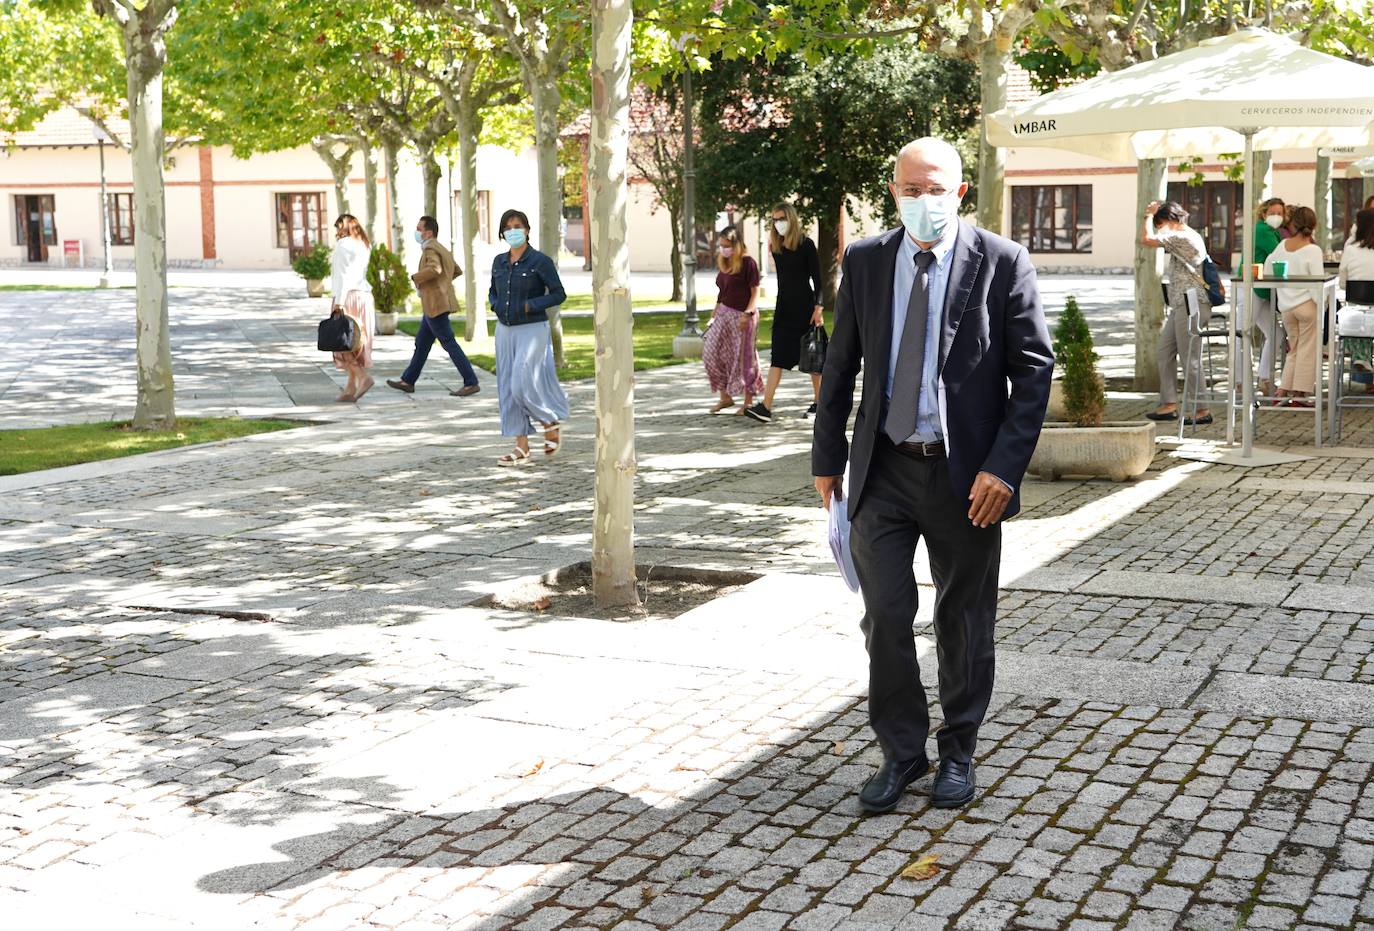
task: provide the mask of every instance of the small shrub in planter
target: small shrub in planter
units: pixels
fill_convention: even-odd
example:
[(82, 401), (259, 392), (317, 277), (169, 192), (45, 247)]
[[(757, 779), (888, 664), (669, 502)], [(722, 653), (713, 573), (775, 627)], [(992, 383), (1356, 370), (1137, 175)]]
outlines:
[(378, 244), (371, 250), (366, 276), (372, 290), (377, 316), (377, 330), (380, 335), (389, 335), (396, 332), (397, 315), (403, 308), (407, 298), (413, 290), (413, 284), (400, 258), (383, 244)]
[(1070, 295), (1055, 330), (1053, 346), (1056, 364), (1062, 373), (1064, 405), (1068, 420), (1078, 426), (1088, 427), (1101, 425), (1105, 406), (1105, 395), (1102, 378), (1095, 367), (1099, 357), (1095, 351), (1090, 331), (1074, 296)]
[(292, 269), (306, 281), (309, 295), (318, 296), (323, 293), (322, 284), (323, 280), (330, 276), (332, 268), (330, 256), (331, 249), (321, 241), (310, 251), (297, 256), (291, 263)]
[(1117, 481), (1124, 481), (1144, 473), (1154, 457), (1154, 424), (1149, 421), (1103, 423), (1105, 393), (1090, 332), (1074, 297), (1070, 296), (1055, 331), (1054, 350), (1059, 371), (1066, 422), (1049, 422), (1045, 424), (1028, 468), (1029, 472), (1051, 481), (1065, 475), (1092, 477), (1102, 476)]

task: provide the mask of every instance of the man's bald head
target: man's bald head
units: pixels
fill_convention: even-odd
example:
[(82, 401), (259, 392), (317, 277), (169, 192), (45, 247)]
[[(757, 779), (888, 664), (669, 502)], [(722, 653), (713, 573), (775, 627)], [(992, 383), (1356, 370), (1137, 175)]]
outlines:
[(893, 183), (900, 185), (904, 177), (916, 174), (939, 175), (949, 191), (955, 190), (963, 180), (962, 159), (956, 148), (944, 140), (934, 137), (924, 137), (908, 143), (899, 152), (894, 168)]
[[(953, 196), (961, 201), (969, 188), (962, 175), (962, 160), (957, 150), (946, 141), (932, 137), (925, 137), (909, 143), (898, 154), (894, 168), (893, 180), (889, 187), (894, 204), (900, 213), (902, 198), (919, 198), (925, 195), (940, 197)], [(925, 248), (925, 243), (915, 240)]]

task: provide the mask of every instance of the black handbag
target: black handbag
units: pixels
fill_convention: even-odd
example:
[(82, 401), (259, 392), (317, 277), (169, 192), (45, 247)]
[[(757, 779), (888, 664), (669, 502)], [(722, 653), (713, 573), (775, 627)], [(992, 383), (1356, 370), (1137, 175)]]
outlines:
[(355, 323), (347, 314), (336, 313), (318, 323), (317, 346), (318, 350), (328, 352), (353, 352), (357, 345), (357, 328)]
[(799, 371), (812, 374), (822, 374), (828, 347), (828, 337), (824, 326), (812, 326), (802, 337), (800, 348), (800, 356), (798, 366)]

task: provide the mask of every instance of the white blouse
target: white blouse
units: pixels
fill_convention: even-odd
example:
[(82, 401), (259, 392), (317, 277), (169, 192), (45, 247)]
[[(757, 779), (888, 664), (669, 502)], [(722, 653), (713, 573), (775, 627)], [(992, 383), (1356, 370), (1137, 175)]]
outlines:
[(1362, 281), (1374, 281), (1374, 250), (1356, 243), (1351, 239), (1345, 243), (1338, 272), (1340, 286), (1345, 287), (1349, 280)]
[(371, 287), (366, 278), (366, 273), (371, 250), (359, 240), (352, 237), (344, 237), (338, 241), (332, 255), (332, 270), (331, 283), (332, 301), (341, 304), (349, 291), (358, 291), (371, 294)]
[[(1278, 280), (1273, 274), (1273, 262), (1287, 261), (1287, 277), (1323, 276), (1323, 250), (1313, 242), (1294, 251), (1288, 251), (1285, 240), (1266, 259), (1264, 265), (1264, 278)], [(1279, 311), (1291, 310), (1308, 301), (1315, 302), (1320, 309), (1322, 302), (1322, 287), (1318, 284), (1302, 287), (1274, 287), (1272, 293), (1276, 296)]]

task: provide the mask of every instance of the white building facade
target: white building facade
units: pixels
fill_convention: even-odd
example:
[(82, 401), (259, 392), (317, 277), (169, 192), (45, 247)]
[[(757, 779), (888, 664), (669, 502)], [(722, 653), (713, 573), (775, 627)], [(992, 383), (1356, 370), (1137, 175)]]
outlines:
[[(319, 156), (308, 147), (237, 158), (227, 146), (174, 149), (165, 162), (168, 266), (261, 269), (288, 267), (292, 256), (321, 240), (332, 245), (332, 225), (337, 209), (334, 180)], [(0, 265), (102, 266), (101, 152), (90, 122), (73, 111), (60, 111), (0, 151)], [(538, 229), (538, 204), (534, 153), (484, 146), (479, 149), (477, 172), (479, 263), (487, 264), (499, 249), (496, 226), (501, 212), (511, 206), (525, 211)], [(131, 267), (134, 251), (132, 170), (129, 155), (121, 146), (103, 145), (106, 200), (109, 212), (113, 266)], [(421, 170), (409, 153), (403, 153), (397, 177), (397, 197), (405, 243), (424, 209)], [(439, 207), (440, 238), (455, 242), (459, 216), (457, 170), (443, 163)], [(347, 189), (349, 211), (367, 222), (363, 157), (356, 154)], [(384, 172), (378, 172), (377, 214), (373, 226), (377, 240), (395, 248), (388, 220), (390, 206)]]

